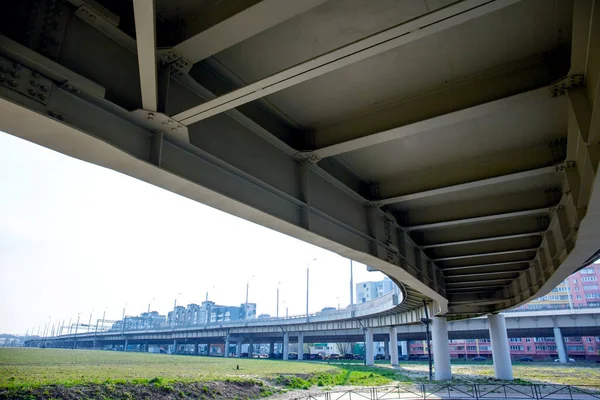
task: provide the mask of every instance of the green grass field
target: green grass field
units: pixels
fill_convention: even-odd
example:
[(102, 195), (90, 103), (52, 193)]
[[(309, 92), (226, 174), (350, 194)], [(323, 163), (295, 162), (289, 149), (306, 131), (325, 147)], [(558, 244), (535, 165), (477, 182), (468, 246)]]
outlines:
[[(99, 351), (40, 349), (0, 349), (0, 398), (28, 398), (34, 392), (34, 398), (50, 399), (54, 396), (40, 397), (40, 392), (45, 393), (50, 388), (70, 388), (69, 390), (88, 390), (82, 396), (92, 398), (105, 398), (107, 393), (101, 391), (94, 397), (89, 394), (90, 388), (114, 390), (115, 384), (123, 392), (113, 398), (128, 398), (123, 393), (137, 389), (135, 396), (142, 396), (141, 388), (184, 392), (191, 387), (190, 396), (196, 396), (204, 390), (225, 391), (236, 385), (247, 385), (241, 391), (254, 390), (252, 398), (273, 394), (282, 389), (307, 389), (311, 387), (332, 388), (336, 386), (371, 386), (389, 384), (396, 382), (427, 382), (427, 362), (404, 362), (399, 369), (392, 369), (386, 361), (371, 369), (355, 363), (333, 362), (308, 362), (180, 356), (158, 354)], [(514, 376), (520, 379), (515, 383), (547, 383), (581, 385), (591, 385), (600, 383), (600, 364), (586, 364), (582, 363), (563, 365), (548, 363), (514, 364)], [(480, 383), (493, 381), (493, 366), (489, 363), (468, 363), (460, 362), (452, 365), (454, 381)], [(210, 388), (203, 386), (210, 383), (214, 384)], [(55, 396), (60, 399), (62, 392)]]
[(282, 361), (254, 359), (245, 359), (181, 356), (141, 353), (129, 353), (106, 351), (97, 351), (41, 349), (0, 349), (0, 387), (16, 387), (58, 384), (70, 386), (88, 383), (121, 383), (125, 382), (144, 383), (158, 377), (164, 382), (179, 381), (222, 381), (228, 379), (259, 379), (295, 388), (306, 388), (312, 385), (318, 386), (349, 385), (379, 385), (403, 379), (403, 375), (399, 372), (387, 369), (367, 368), (360, 366), (329, 365), (322, 363)]

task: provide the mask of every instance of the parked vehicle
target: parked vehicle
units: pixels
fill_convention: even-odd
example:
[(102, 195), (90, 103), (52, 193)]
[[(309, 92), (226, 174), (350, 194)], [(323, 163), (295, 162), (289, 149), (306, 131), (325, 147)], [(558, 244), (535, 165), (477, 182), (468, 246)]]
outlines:
[(243, 352), (245, 353), (241, 353), (241, 358), (248, 358), (248, 356), (249, 356), (247, 352)]
[(378, 354), (375, 356), (375, 360), (383, 360), (385, 359), (385, 355), (383, 354)]
[(352, 354), (345, 354), (344, 357), (345, 360), (350, 360), (354, 359), (354, 355)]
[(310, 354), (308, 353), (304, 353), (303, 356), (303, 360), (309, 360), (310, 358)]
[(408, 356), (408, 360), (413, 361), (418, 360), (419, 355), (415, 354), (411, 354), (409, 355)]
[(409, 356), (407, 355), (400, 355), (398, 358), (399, 361), (405, 361), (409, 359)]
[(340, 355), (334, 353), (329, 355), (329, 359), (333, 360), (337, 360), (340, 359)]
[[(568, 362), (572, 363), (576, 362), (575, 359), (571, 358), (568, 358)], [(554, 362), (560, 362), (560, 359), (555, 359)]]
[(477, 356), (473, 358), (472, 357), (471, 361), (486, 361), (487, 359), (486, 357), (482, 356)]
[(516, 360), (516, 361), (521, 362), (532, 362), (534, 361), (532, 357), (521, 357)]
[(419, 355), (417, 359), (417, 360), (422, 361), (427, 361), (429, 360), (429, 356), (427, 355)]
[(354, 359), (357, 360), (364, 360), (364, 357), (362, 355), (358, 354), (356, 354), (355, 356), (354, 354)]
[(293, 352), (288, 354), (288, 359), (291, 360), (297, 360), (298, 358), (298, 354)]

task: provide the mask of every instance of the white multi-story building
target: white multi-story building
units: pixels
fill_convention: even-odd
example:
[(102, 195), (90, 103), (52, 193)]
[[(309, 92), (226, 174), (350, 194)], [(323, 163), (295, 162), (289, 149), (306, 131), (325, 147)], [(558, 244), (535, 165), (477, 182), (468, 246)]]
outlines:
[(368, 302), (382, 296), (387, 293), (391, 292), (395, 289), (395, 285), (392, 280), (387, 277), (386, 276), (383, 280), (374, 282), (373, 281), (357, 283), (355, 286), (356, 300), (356, 304)]

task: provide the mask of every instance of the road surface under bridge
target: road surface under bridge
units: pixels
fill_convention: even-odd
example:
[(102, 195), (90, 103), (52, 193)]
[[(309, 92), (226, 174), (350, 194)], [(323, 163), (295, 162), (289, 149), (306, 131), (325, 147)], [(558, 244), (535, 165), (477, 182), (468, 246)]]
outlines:
[[(219, 2), (210, 0), (196, 3), (182, 0), (43, 0), (32, 2), (4, 1), (0, 23), (0, 129), (65, 154), (118, 171), (361, 262), (387, 274), (404, 288), (403, 312), (419, 309), (424, 298), (434, 313), (434, 339), (447, 337), (446, 320), (490, 314), (491, 331), (497, 334), (494, 359), (506, 365), (505, 327), (498, 313), (551, 291), (561, 280), (596, 257), (600, 241), (600, 195), (597, 183), (600, 152), (600, 6), (597, 0), (498, 0), (353, 2), (337, 0)], [(449, 362), (436, 357), (437, 371), (449, 370)]]

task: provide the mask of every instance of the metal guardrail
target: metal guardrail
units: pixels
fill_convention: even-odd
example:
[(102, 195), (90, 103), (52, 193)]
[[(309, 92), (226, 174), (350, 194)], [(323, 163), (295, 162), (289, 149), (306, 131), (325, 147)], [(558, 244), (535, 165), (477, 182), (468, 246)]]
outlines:
[(392, 399), (413, 400), (442, 399), (476, 399), (495, 400), (499, 399), (526, 400), (600, 400), (600, 385), (580, 385), (576, 386), (562, 385), (532, 384), (528, 385), (516, 384), (433, 384), (413, 384), (353, 389), (312, 394), (294, 398), (293, 400), (376, 400)]

